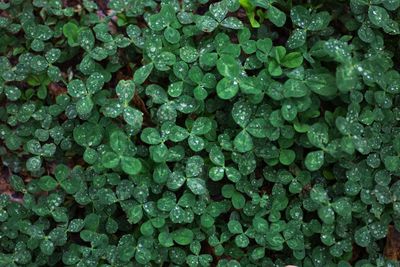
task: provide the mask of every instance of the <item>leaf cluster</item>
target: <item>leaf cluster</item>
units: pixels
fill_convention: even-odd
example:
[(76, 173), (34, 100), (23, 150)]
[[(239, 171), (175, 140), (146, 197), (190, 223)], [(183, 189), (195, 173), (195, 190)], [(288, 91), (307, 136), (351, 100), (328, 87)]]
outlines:
[(0, 157), (3, 167), (0, 178), (0, 266), (253, 266), (284, 266), (291, 263), (300, 266), (396, 266), (384, 252), (388, 229), (400, 231), (400, 108), (399, 37), (400, 0), (302, 1), (267, 0), (187, 0), (33, 1), (11, 0), (0, 2)]

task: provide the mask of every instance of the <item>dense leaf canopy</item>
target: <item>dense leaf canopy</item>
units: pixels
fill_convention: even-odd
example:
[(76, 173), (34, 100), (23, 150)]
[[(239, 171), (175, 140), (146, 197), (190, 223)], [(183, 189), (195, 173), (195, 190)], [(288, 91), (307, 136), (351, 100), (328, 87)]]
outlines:
[(346, 266), (394, 266), (396, 258), (387, 253), (396, 242), (390, 238), (400, 232), (400, 63), (399, 42), (400, 0), (318, 0), (314, 1), (282, 0), (72, 0), (8, 0), (0, 2), (0, 155), (2, 165), (0, 181), (0, 266), (111, 266), (115, 267), (144, 266), (244, 266), (283, 266), (289, 264), (309, 267)]

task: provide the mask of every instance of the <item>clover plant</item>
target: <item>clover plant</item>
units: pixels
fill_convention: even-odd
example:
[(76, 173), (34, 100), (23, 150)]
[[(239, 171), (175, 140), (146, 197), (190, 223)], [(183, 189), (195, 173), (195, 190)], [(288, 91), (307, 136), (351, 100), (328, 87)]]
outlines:
[(203, 266), (359, 266), (398, 266), (400, 219), (400, 104), (399, 42), (400, 0), (305, 1), (267, 0), (188, 0), (31, 1), (11, 0), (0, 2), (0, 158), (2, 165), (0, 178), (0, 266)]

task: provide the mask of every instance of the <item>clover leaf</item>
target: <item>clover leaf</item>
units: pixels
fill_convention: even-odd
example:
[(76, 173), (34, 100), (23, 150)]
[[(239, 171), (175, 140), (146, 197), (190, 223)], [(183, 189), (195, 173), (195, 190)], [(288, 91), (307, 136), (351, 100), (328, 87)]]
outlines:
[(118, 100), (112, 99), (107, 100), (106, 104), (102, 108), (103, 113), (108, 117), (115, 118), (122, 114), (125, 122), (136, 129), (140, 129), (143, 123), (143, 113), (137, 109), (132, 107), (130, 104), (135, 95), (135, 83), (131, 80), (120, 80), (117, 85), (115, 89), (116, 93), (118, 97)]
[(142, 168), (142, 164), (140, 160), (132, 156), (132, 152), (127, 149), (132, 146), (130, 141), (125, 133), (117, 130), (113, 132), (110, 136), (110, 144), (111, 150), (104, 153), (101, 160), (102, 164), (105, 168), (115, 168), (120, 166), (124, 172), (130, 175), (135, 175), (139, 173)]
[(211, 4), (209, 10), (211, 15), (197, 16), (195, 20), (196, 25), (201, 31), (208, 32), (212, 32), (220, 25), (226, 28), (231, 29), (242, 29), (243, 25), (242, 21), (235, 17), (226, 17), (229, 10), (228, 1), (222, 1)]
[(292, 22), (298, 27), (293, 31), (288, 40), (287, 44), (289, 48), (294, 49), (304, 45), (306, 42), (307, 32), (312, 32), (321, 31), (325, 29), (328, 25), (331, 19), (331, 17), (329, 13), (325, 11), (316, 13), (317, 12), (312, 12), (312, 13), (303, 6), (296, 6), (291, 9), (290, 14)]
[(173, 239), (177, 244), (182, 245), (186, 245), (190, 244), (193, 240), (194, 239), (194, 235), (192, 231), (190, 229), (184, 228), (182, 228), (177, 230), (172, 233), (173, 237)]
[(210, 178), (214, 181), (218, 181), (222, 179), (224, 176), (225, 173), (227, 177), (227, 178), (233, 182), (238, 182), (241, 178), (241, 174), (236, 168), (229, 166), (225, 166), (225, 157), (223, 153), (219, 147), (217, 146), (213, 146), (210, 151), (210, 159), (216, 166), (210, 168), (209, 173)]
[(91, 112), (94, 106), (93, 102), (92, 97), (96, 92), (100, 91), (104, 84), (104, 76), (99, 73), (95, 73), (90, 75), (85, 84), (80, 80), (75, 79), (71, 81), (68, 85), (68, 93), (73, 97), (77, 99), (76, 105), (76, 109), (79, 115), (83, 115), (87, 114)]
[(169, 135), (169, 139), (174, 142), (180, 142), (188, 138), (188, 142), (189, 146), (193, 151), (197, 152), (203, 150), (207, 142), (200, 136), (208, 134), (212, 129), (212, 120), (206, 117), (199, 117), (193, 122), (192, 127), (190, 132), (183, 128), (179, 126), (175, 125), (171, 128), (171, 131)]
[(400, 0), (307, 1), (257, 0), (140, 1), (126, 0), (94, 1), (14, 1), (0, 1), (0, 157), (2, 165), (0, 176), (0, 266), (262, 266), (395, 266), (400, 213), (400, 166), (399, 103), (400, 81), (398, 47)]

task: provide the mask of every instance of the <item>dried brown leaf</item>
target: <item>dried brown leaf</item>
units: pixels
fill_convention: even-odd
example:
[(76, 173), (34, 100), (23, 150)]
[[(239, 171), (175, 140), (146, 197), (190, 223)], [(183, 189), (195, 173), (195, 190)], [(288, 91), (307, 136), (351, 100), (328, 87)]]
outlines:
[(400, 232), (397, 231), (393, 225), (389, 225), (388, 230), (386, 241), (386, 244), (384, 250), (384, 255), (387, 259), (394, 260), (396, 261), (400, 259)]

